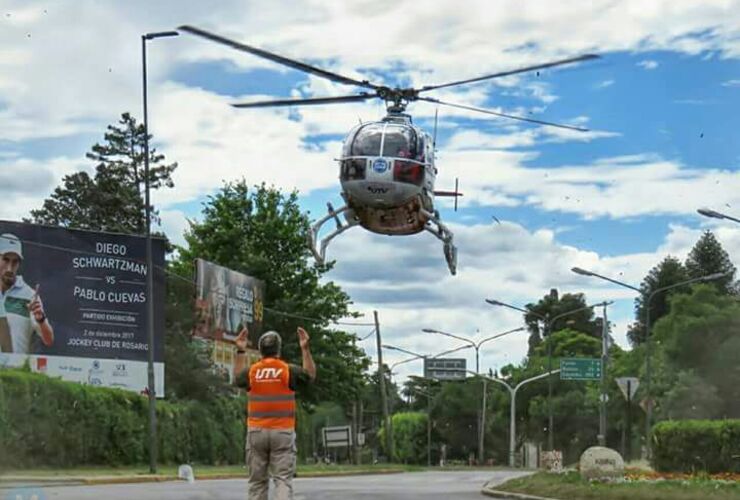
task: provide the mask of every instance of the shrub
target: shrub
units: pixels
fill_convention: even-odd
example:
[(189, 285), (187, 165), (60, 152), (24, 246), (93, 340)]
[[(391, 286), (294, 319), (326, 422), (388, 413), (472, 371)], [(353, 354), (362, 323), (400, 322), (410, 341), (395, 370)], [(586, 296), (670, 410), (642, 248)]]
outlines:
[(724, 472), (740, 472), (740, 420), (686, 420), (661, 422), (653, 427), (653, 465), (658, 471), (673, 472), (687, 472), (704, 471), (709, 473)]
[[(24, 468), (37, 466), (120, 465), (148, 463), (148, 401), (146, 397), (122, 390), (86, 386), (19, 370), (1, 370), (0, 375), (0, 467)], [(181, 463), (186, 462), (207, 464), (242, 463), (244, 455), (244, 398), (229, 398), (223, 397), (205, 403), (196, 401), (178, 402), (157, 401), (159, 463)]]

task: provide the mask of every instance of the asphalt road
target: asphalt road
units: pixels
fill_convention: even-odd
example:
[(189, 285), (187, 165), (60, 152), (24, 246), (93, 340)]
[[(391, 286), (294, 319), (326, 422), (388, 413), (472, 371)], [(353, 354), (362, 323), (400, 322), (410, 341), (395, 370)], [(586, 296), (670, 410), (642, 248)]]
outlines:
[[(480, 490), (484, 483), (491, 480), (502, 481), (528, 473), (516, 471), (437, 471), (394, 474), (320, 478), (297, 478), (294, 483), (295, 500), (373, 499), (378, 500), (450, 500), (483, 499)], [(245, 500), (247, 496), (247, 484), (246, 480), (217, 480), (197, 481), (192, 484), (177, 482), (92, 486), (68, 486), (43, 488), (38, 500), (207, 500)]]

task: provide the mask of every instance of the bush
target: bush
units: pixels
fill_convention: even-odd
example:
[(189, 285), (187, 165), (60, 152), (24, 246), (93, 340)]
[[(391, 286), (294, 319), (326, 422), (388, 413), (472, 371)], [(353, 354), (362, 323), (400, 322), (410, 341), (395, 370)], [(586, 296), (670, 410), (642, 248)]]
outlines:
[[(19, 370), (1, 370), (0, 375), (0, 467), (22, 468), (39, 466), (118, 465), (134, 465), (148, 462), (148, 401), (146, 397), (127, 391), (86, 386)], [(175, 403), (157, 401), (159, 463), (241, 464), (244, 458), (244, 398), (227, 398), (223, 397), (206, 403), (194, 401)]]
[(724, 472), (740, 472), (740, 420), (682, 420), (661, 422), (653, 427), (653, 466), (659, 471), (685, 472), (704, 471), (709, 473)]
[[(392, 433), (394, 452), (394, 459), (405, 464), (412, 463), (426, 463), (427, 443), (427, 414), (419, 412), (403, 412), (394, 414), (391, 419)], [(385, 444), (385, 429), (381, 428), (379, 436), (381, 444)], [(383, 450), (386, 454), (388, 450)]]

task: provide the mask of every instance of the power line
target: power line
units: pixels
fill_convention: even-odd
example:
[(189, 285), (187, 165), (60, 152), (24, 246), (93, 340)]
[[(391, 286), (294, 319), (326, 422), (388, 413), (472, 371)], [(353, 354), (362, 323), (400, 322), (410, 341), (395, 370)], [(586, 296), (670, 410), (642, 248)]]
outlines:
[[(376, 324), (369, 322), (361, 322), (333, 321), (305, 316), (278, 310), (272, 308), (264, 307), (264, 310), (273, 314), (318, 323), (328, 323), (333, 325), (348, 326), (373, 326)], [(25, 244), (45, 248), (83, 255), (100, 255), (94, 252), (47, 244), (18, 238)], [(192, 278), (182, 276), (175, 272), (169, 270), (165, 267), (154, 264), (154, 268), (162, 271), (167, 275), (178, 279), (195, 287), (196, 283)], [(115, 256), (114, 258), (133, 262), (145, 265), (145, 260), (130, 257), (120, 256)]]

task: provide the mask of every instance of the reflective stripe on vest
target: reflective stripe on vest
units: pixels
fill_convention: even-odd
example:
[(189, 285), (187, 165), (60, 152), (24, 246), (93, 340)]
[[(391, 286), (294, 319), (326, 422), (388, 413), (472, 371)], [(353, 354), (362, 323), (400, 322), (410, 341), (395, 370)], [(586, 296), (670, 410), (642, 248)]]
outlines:
[(250, 367), (249, 374), (249, 388), (247, 410), (247, 425), (251, 428), (282, 429), (294, 429), (296, 408), (295, 393), (290, 388), (290, 366), (282, 360), (275, 358), (264, 358)]
[(258, 402), (283, 401), (295, 401), (295, 397), (294, 393), (289, 395), (278, 395), (268, 396), (254, 395), (250, 395), (250, 399), (253, 401)]

